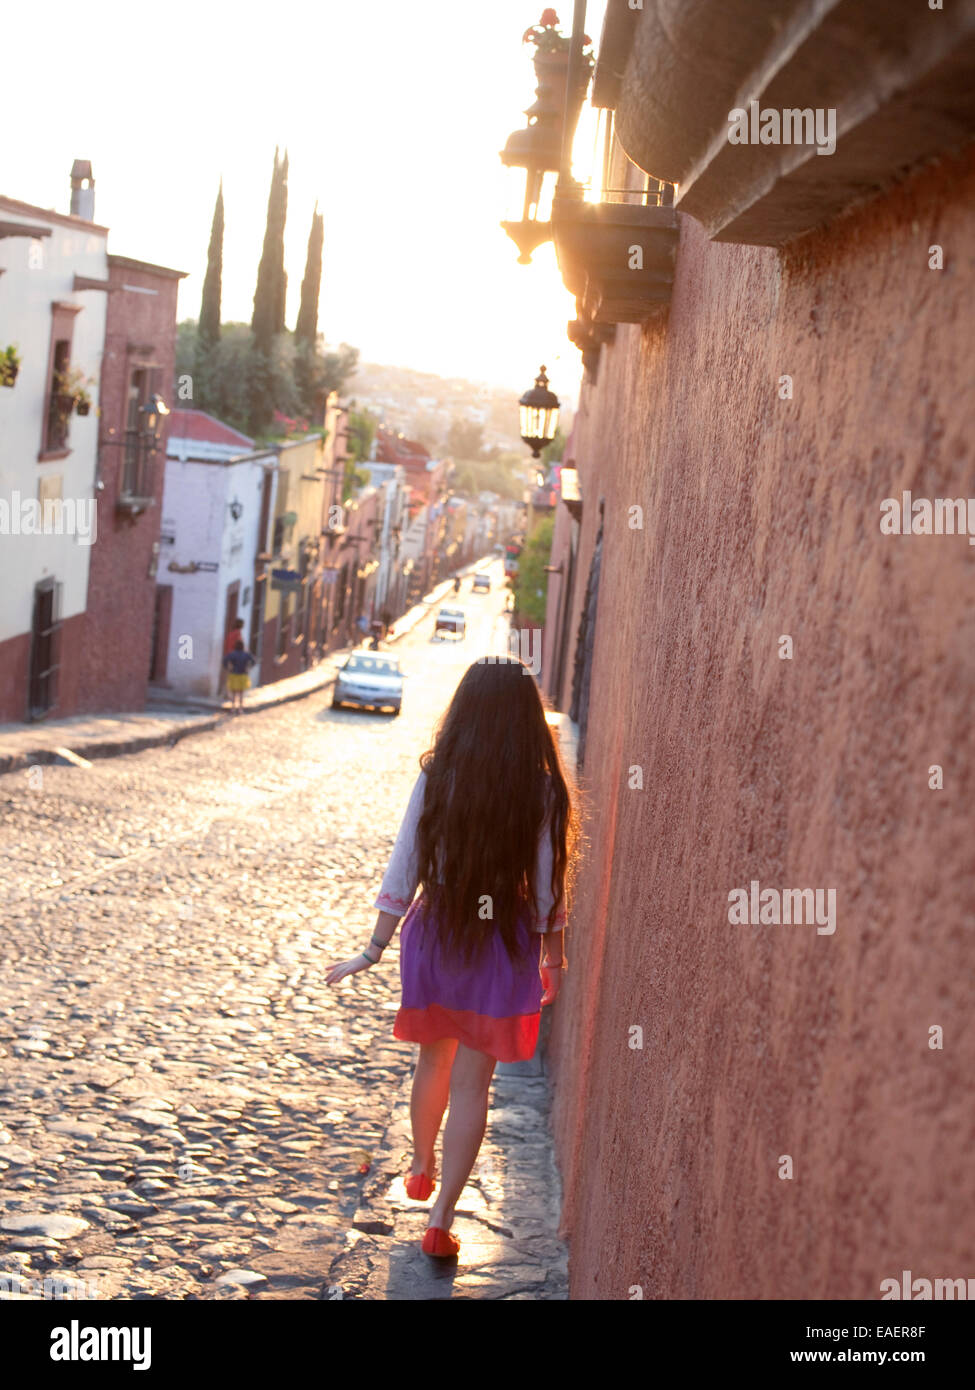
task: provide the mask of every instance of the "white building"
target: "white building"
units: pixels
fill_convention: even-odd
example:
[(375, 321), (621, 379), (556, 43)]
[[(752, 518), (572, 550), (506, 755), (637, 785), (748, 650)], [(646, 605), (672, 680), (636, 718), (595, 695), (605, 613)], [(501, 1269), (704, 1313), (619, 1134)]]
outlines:
[[(95, 510), (94, 499), (98, 440), (97, 387), (106, 327), (107, 229), (75, 214), (62, 215), (0, 196), (0, 359), (11, 348), (19, 359), (14, 382), (4, 370), (0, 387), (0, 660), (0, 719), (23, 719), (23, 689), (30, 687), (30, 709), (41, 713), (54, 701), (47, 672), (57, 666), (56, 649), (68, 625), (84, 621)], [(75, 400), (57, 388), (71, 370), (78, 369), (91, 401), (86, 414), (78, 414)]]
[[(201, 411), (175, 410), (168, 448), (162, 510), (158, 583), (172, 587), (170, 630), (165, 676), (160, 684), (179, 697), (217, 697), (226, 635), (236, 617), (244, 619), (243, 639), (251, 651), (259, 644), (262, 616), (255, 608), (255, 575), (264, 563), (258, 560), (268, 543), (268, 529), (274, 510), (278, 460), (276, 451), (251, 452), (252, 441)], [(260, 666), (251, 669), (252, 683), (259, 683)]]
[(362, 466), (369, 472), (371, 484), (382, 492), (382, 519), (379, 546), (379, 568), (376, 581), (376, 609), (380, 612), (386, 609), (395, 614), (399, 613), (405, 603), (405, 585), (404, 562), (414, 557), (403, 549), (404, 540), (403, 529), (408, 519), (408, 505), (409, 491), (404, 467), (395, 464), (370, 462)]

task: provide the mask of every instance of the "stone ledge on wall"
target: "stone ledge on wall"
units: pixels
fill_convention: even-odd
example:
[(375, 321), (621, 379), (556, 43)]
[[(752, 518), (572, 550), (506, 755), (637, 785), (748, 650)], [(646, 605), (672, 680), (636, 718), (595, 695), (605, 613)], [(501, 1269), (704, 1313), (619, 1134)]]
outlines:
[[(937, 11), (916, 0), (839, 0), (830, 7), (799, 0), (772, 0), (761, 7), (748, 0), (644, 0), (622, 79), (616, 113), (616, 133), (628, 157), (650, 176), (680, 185), (676, 208), (700, 220), (712, 240), (779, 247), (881, 191), (920, 163), (956, 149), (975, 137), (975, 0), (959, 0)], [(819, 155), (817, 143), (731, 144), (729, 114), (755, 101), (760, 111), (793, 109), (835, 113), (835, 151)], [(625, 0), (611, 0), (611, 12), (628, 6)]]

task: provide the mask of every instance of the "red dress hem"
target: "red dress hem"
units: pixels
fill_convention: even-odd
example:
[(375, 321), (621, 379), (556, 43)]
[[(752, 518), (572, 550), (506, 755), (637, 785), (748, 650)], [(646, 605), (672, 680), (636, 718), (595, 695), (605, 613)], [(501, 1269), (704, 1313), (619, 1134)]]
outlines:
[(449, 1037), (474, 1050), (483, 1052), (501, 1062), (527, 1061), (534, 1055), (540, 1026), (540, 1013), (494, 1018), (471, 1011), (451, 1010), (434, 1003), (424, 1008), (399, 1008), (394, 1025), (394, 1036), (399, 1040), (417, 1043), (430, 1043)]

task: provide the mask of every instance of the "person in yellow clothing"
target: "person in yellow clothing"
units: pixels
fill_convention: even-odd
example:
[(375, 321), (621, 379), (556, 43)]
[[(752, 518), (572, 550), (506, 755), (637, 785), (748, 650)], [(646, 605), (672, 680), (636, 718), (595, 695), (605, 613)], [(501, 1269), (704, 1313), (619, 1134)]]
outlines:
[(242, 713), (243, 707), (244, 693), (250, 686), (249, 668), (256, 663), (256, 658), (246, 649), (242, 640), (238, 640), (231, 651), (223, 657), (223, 667), (227, 672), (227, 690), (231, 697), (231, 708), (234, 713)]

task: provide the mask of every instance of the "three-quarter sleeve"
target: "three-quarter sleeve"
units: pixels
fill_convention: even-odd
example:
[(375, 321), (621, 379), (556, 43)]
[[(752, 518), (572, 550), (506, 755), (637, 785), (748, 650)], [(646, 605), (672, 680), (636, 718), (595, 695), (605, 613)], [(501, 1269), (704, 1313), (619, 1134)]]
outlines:
[(548, 916), (553, 904), (551, 880), (553, 861), (549, 815), (544, 820), (539, 837), (536, 859), (535, 886), (537, 913), (533, 929), (540, 933), (563, 930), (566, 925), (565, 897), (563, 892), (552, 926), (549, 925)]
[(418, 886), (417, 847), (416, 840), (418, 824), (422, 813), (426, 778), (425, 773), (421, 770), (413, 789), (378, 896), (374, 904), (376, 909), (403, 917), (412, 902)]

